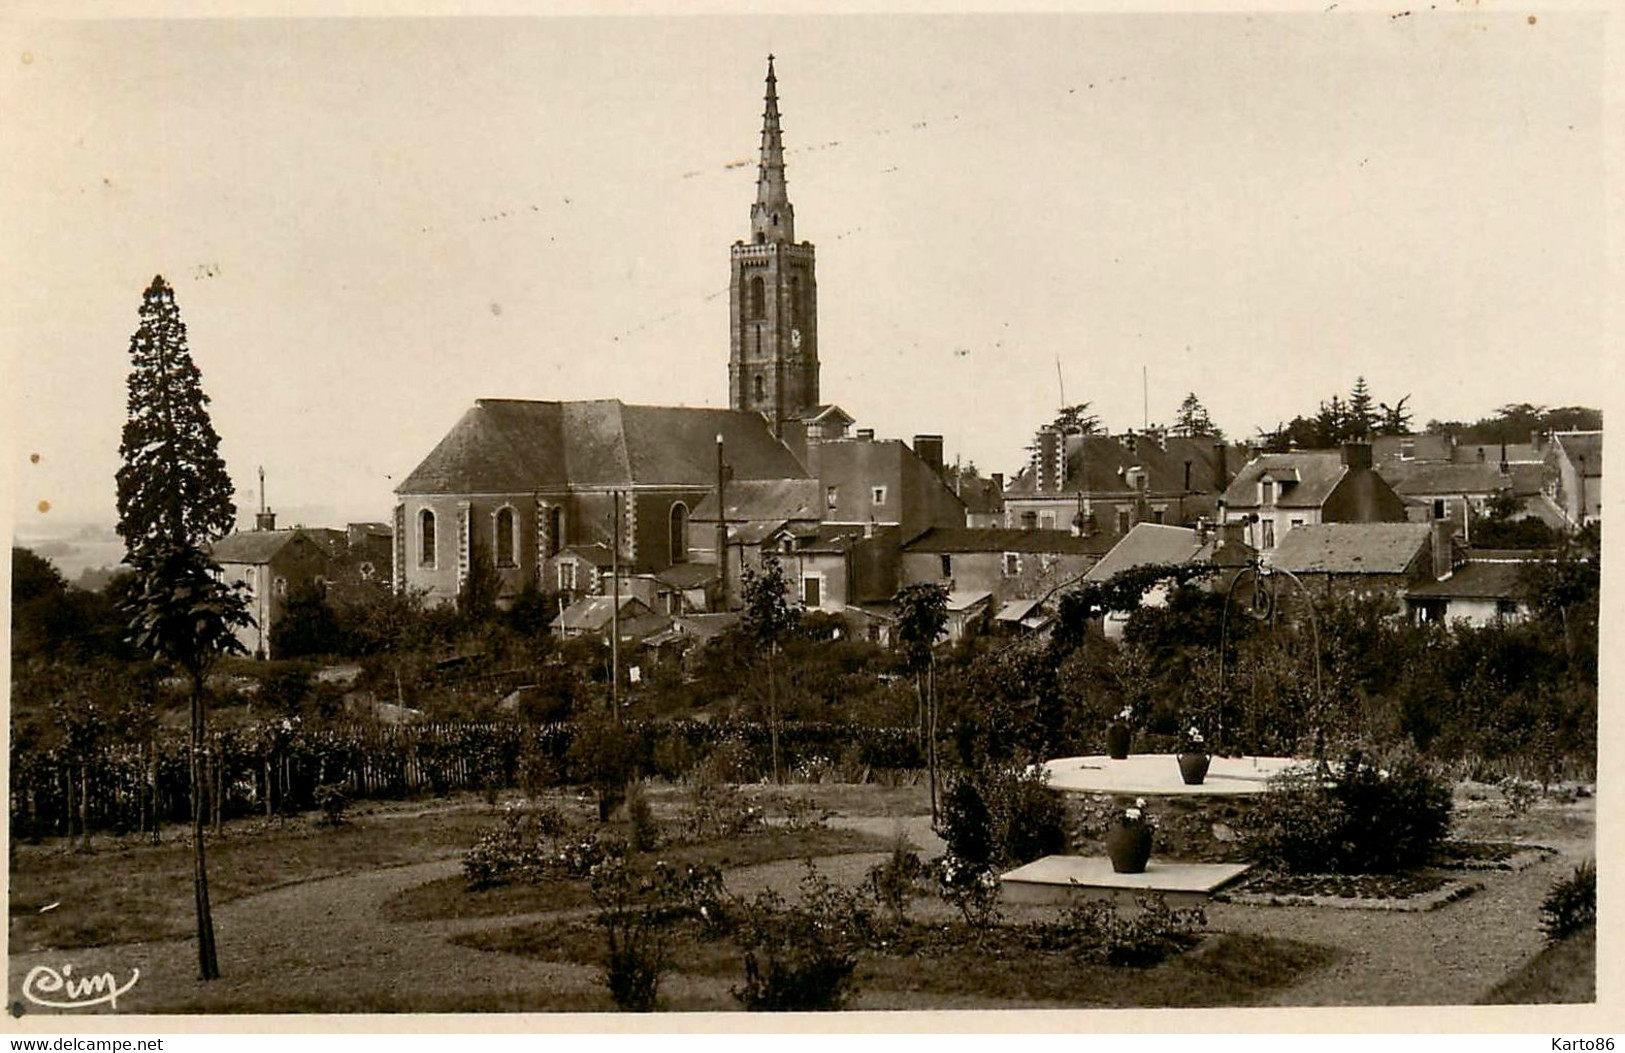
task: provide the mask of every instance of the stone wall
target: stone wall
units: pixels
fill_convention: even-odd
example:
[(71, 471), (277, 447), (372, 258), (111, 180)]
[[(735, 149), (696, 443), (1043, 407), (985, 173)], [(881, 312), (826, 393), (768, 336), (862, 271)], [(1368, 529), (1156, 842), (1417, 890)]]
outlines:
[[(1181, 795), (1173, 796), (1146, 796), (1146, 810), (1155, 826), (1151, 859), (1217, 863), (1247, 863), (1242, 838), (1248, 827), (1255, 798), (1248, 796), (1219, 796)], [(1083, 856), (1104, 856), (1106, 832), (1123, 809), (1134, 805), (1135, 795), (1064, 793), (1067, 827), (1072, 851)]]

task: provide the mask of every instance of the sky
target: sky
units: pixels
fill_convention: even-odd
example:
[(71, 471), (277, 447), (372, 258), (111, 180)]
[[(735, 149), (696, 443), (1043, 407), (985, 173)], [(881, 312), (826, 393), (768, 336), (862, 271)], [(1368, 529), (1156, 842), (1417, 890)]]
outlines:
[(15, 533), (80, 522), (112, 523), (130, 339), (144, 288), (160, 272), (173, 284), (245, 521), (259, 504), (258, 467), (285, 525), (389, 519), (394, 488), (481, 396), (726, 406), (728, 246), (748, 233), (767, 53), (775, 53), (797, 235), (817, 245), (822, 395), (886, 438), (942, 433), (948, 456), (1013, 475), (1035, 430), (1065, 402), (1090, 401), (1112, 431), (1170, 420), (1188, 391), (1237, 439), (1305, 412), (1364, 376), (1378, 401), (1408, 396), (1417, 420), (1480, 417), (1509, 402), (1598, 405), (1619, 378), (1612, 301), (1603, 14), (1465, 9), (1321, 13), (605, 17), (34, 22), (3, 26), (0, 77), (11, 147), (0, 156), (8, 442)]

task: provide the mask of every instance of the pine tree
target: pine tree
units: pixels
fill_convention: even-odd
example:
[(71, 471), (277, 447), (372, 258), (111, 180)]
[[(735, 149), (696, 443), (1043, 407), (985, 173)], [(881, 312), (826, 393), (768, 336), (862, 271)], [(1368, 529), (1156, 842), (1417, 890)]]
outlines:
[(1379, 418), (1377, 428), (1379, 435), (1409, 435), (1413, 414), (1406, 407), (1410, 397), (1408, 393), (1391, 406), (1385, 403), (1379, 403)]
[(1368, 441), (1378, 421), (1378, 416), (1374, 408), (1373, 400), (1364, 377), (1358, 375), (1346, 407), (1343, 441)]
[(1218, 436), (1218, 432), (1207, 411), (1193, 391), (1186, 396), (1180, 405), (1172, 428), (1172, 434), (1180, 436)]
[(219, 440), (210, 420), (200, 374), (188, 353), (185, 328), (168, 284), (158, 275), (144, 294), (139, 325), (129, 345), (133, 364), (128, 383), (128, 414), (120, 449), (124, 464), (117, 474), (119, 529), (133, 573), (123, 607), (129, 619), (129, 637), (139, 649), (186, 674), (191, 686), (191, 772), (195, 891), (200, 975), (205, 981), (219, 976), (207, 885), (201, 762), (204, 739), (204, 691), (207, 672), (220, 654), (245, 652), (234, 631), (252, 623), (241, 589), (221, 581), (220, 569), (202, 547), (231, 529), (235, 516), (231, 481), (218, 451)]

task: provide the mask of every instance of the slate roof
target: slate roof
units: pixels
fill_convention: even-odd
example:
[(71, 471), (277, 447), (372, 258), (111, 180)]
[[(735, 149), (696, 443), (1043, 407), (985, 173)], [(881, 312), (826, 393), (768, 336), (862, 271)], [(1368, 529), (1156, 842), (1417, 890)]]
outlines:
[(607, 568), (612, 567), (614, 563), (613, 554), (608, 545), (600, 543), (568, 546), (562, 551), (566, 554), (571, 555), (598, 568)]
[[(1126, 478), (1129, 468), (1140, 467), (1147, 473), (1147, 491), (1155, 493), (1184, 492), (1185, 483), (1184, 461), (1191, 461), (1191, 492), (1215, 492), (1218, 457), (1212, 437), (1167, 436), (1162, 447), (1141, 436), (1132, 446), (1117, 438), (1106, 436), (1071, 436), (1066, 438), (1067, 470), (1060, 494), (1075, 494), (1081, 490), (1093, 494), (1134, 492)], [(1037, 494), (1037, 481), (1029, 465), (1006, 487), (1005, 498), (1031, 497)], [(1242, 447), (1227, 445), (1227, 470), (1233, 472), (1247, 459)]]
[[(575, 601), (553, 620), (553, 628), (594, 632), (600, 631), (611, 624), (615, 608), (613, 596), (591, 596)], [(621, 597), (620, 615), (623, 621), (630, 618), (645, 616), (652, 613), (648, 606), (634, 597)]]
[(1211, 558), (1214, 538), (1200, 539), (1195, 529), (1141, 522), (1136, 525), (1083, 576), (1085, 582), (1105, 582), (1120, 572), (1141, 566), (1157, 564), (1182, 564)]
[(1228, 507), (1257, 507), (1259, 502), (1258, 483), (1266, 473), (1283, 484), (1276, 497), (1276, 505), (1285, 508), (1319, 508), (1349, 471), (1342, 462), (1341, 450), (1263, 453), (1249, 461), (1238, 473), (1225, 492), (1223, 500)]
[(671, 588), (682, 590), (697, 588), (716, 580), (718, 576), (716, 566), (712, 564), (690, 563), (678, 563), (658, 572), (654, 576), (657, 581)]
[(997, 513), (1003, 510), (1004, 504), (1003, 494), (991, 480), (979, 479), (967, 479), (962, 481), (958, 493), (969, 514), (984, 514)]
[(1524, 564), (1516, 562), (1483, 562), (1471, 561), (1457, 568), (1451, 576), (1445, 579), (1422, 584), (1407, 590), (1407, 596), (1415, 597), (1515, 599), (1519, 591), (1519, 580)]
[(1269, 561), (1272, 566), (1298, 573), (1365, 574), (1403, 574), (1428, 544), (1432, 528), (1428, 523), (1333, 523), (1306, 525), (1289, 530), (1281, 540)]
[(1528, 443), (1469, 443), (1457, 445), (1453, 451), (1453, 459), (1459, 463), (1486, 463), (1497, 466), (1503, 459), (1509, 464), (1539, 462), (1542, 458), (1542, 452), (1538, 446)]
[(1015, 553), (1102, 555), (1111, 548), (1112, 539), (1104, 534), (1081, 538), (1063, 530), (997, 528), (952, 528), (936, 527), (926, 531), (904, 545), (903, 550), (910, 553)]
[[(822, 493), (819, 479), (785, 478), (781, 479), (742, 480), (730, 483), (725, 487), (726, 517), (730, 522), (773, 520), (782, 521), (795, 519), (818, 520), (823, 516)], [(691, 514), (690, 520), (715, 522), (717, 518), (716, 496), (714, 489), (700, 501)]]
[(1400, 459), (1402, 447), (1409, 446), (1412, 450), (1411, 461), (1450, 461), (1453, 455), (1454, 445), (1450, 435), (1434, 434), (1414, 435), (1389, 435), (1373, 437), (1371, 442), (1374, 460), (1380, 462)]
[(1583, 457), (1585, 464), (1585, 477), (1590, 478), (1599, 478), (1602, 474), (1602, 432), (1573, 432), (1569, 433), (1555, 433), (1553, 438), (1560, 445), (1570, 461), (1578, 466), (1579, 458)]
[(256, 565), (270, 563), (283, 548), (304, 532), (301, 527), (281, 530), (235, 532), (216, 541), (210, 551), (212, 558), (219, 563)]
[(1457, 464), (1402, 462), (1391, 462), (1378, 466), (1378, 472), (1400, 496), (1429, 495), (1492, 494), (1511, 488), (1513, 481), (1509, 475), (1500, 472), (1498, 464)]
[(396, 492), (419, 494), (506, 493), (519, 491), (642, 485), (715, 486), (717, 434), (724, 437), (725, 456), (737, 479), (806, 478), (806, 471), (756, 413), (720, 409), (629, 405), (616, 400), (553, 402), (481, 398), (400, 485)]

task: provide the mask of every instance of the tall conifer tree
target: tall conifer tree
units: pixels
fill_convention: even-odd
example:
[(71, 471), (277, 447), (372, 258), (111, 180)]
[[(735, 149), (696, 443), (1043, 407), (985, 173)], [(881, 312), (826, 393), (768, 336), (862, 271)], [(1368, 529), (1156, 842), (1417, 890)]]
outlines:
[(201, 771), (205, 729), (204, 692), (207, 673), (220, 654), (244, 652), (234, 630), (252, 623), (240, 588), (222, 582), (219, 569), (203, 548), (232, 528), (235, 516), (231, 484), (210, 419), (199, 373), (188, 352), (186, 332), (169, 285), (158, 275), (146, 291), (130, 346), (132, 368), (128, 382), (128, 413), (120, 448), (124, 463), (117, 475), (118, 527), (134, 577), (124, 607), (130, 621), (130, 637), (143, 652), (186, 673), (191, 687), (191, 776), (195, 889), (200, 977), (208, 981), (219, 975), (208, 892), (204, 844), (204, 806)]

